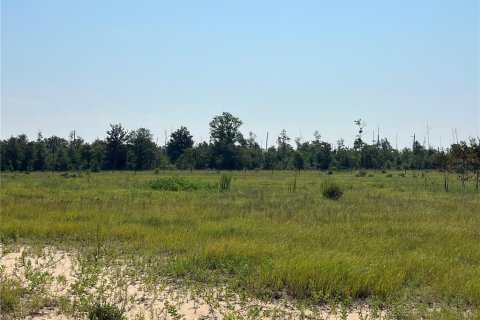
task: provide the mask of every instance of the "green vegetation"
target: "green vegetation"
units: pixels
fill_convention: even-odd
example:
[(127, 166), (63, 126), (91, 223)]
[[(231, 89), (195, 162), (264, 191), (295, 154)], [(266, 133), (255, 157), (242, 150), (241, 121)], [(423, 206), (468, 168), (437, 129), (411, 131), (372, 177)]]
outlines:
[(323, 186), (323, 188), (322, 193), (324, 197), (329, 199), (336, 200), (340, 198), (343, 194), (341, 187), (337, 184), (331, 181), (326, 181)]
[[(250, 132), (247, 139), (240, 131), (243, 121), (227, 112), (214, 117), (210, 124), (210, 143), (202, 142), (195, 145), (188, 129), (182, 126), (171, 134), (163, 147), (154, 142), (154, 137), (150, 129), (142, 128), (129, 131), (120, 124), (111, 124), (104, 140), (98, 139), (90, 143), (77, 136), (72, 131), (69, 140), (55, 136), (45, 138), (39, 133), (36, 141), (29, 141), (26, 134), (0, 141), (0, 171), (85, 171), (98, 172), (102, 170), (170, 170), (174, 169), (189, 170), (197, 169), (234, 170), (254, 169), (283, 170), (355, 170), (359, 169), (396, 170), (412, 169), (416, 170), (439, 169), (445, 173), (445, 189), (448, 189), (448, 173), (460, 173), (463, 180), (468, 180), (468, 174), (476, 173), (477, 180), (480, 176), (480, 138), (472, 138), (469, 142), (461, 141), (453, 144), (445, 150), (423, 145), (415, 139), (411, 148), (395, 149), (386, 138), (379, 138), (370, 145), (361, 140), (365, 124), (361, 119), (354, 121), (359, 128), (352, 147), (346, 146), (343, 139), (337, 140), (336, 145), (323, 141), (320, 132), (315, 132), (312, 141), (295, 138), (295, 149), (291, 144), (291, 139), (287, 134), (286, 130), (282, 130), (277, 137), (276, 145), (263, 149), (254, 133)], [(357, 176), (362, 177), (366, 176), (366, 171), (360, 170)]]
[(149, 181), (145, 183), (146, 186), (154, 190), (175, 191), (191, 191), (206, 190), (210, 190), (215, 188), (214, 186), (208, 183), (202, 181), (196, 180), (187, 179), (183, 177), (175, 176), (173, 177), (161, 178), (154, 180)]
[(93, 306), (92, 306), (90, 312), (89, 310), (88, 319), (91, 320), (121, 320), (125, 319), (121, 312), (116, 306), (107, 304), (102, 304), (98, 303)]
[[(114, 252), (120, 257), (142, 256), (149, 261), (155, 261), (155, 274), (206, 284), (225, 284), (247, 295), (272, 298), (284, 295), (311, 303), (362, 301), (398, 312), (427, 305), (434, 312), (447, 308), (457, 315), (466, 312), (478, 312), (480, 308), (480, 246), (478, 241), (480, 226), (480, 197), (474, 181), (450, 178), (449, 192), (444, 192), (444, 174), (433, 172), (397, 172), (385, 173), (369, 171), (366, 177), (357, 179), (354, 172), (335, 172), (332, 176), (318, 171), (297, 173), (286, 171), (245, 171), (228, 173), (228, 182), (233, 175), (235, 188), (225, 193), (212, 188), (207, 192), (189, 192), (217, 185), (219, 180), (227, 179), (212, 171), (167, 173), (142, 172), (88, 173), (66, 180), (60, 173), (3, 174), (1, 179), (0, 232), (2, 244), (52, 245), (69, 250), (88, 247), (96, 256)], [(2, 310), (14, 310), (20, 292), (10, 283), (5, 283), (2, 292)], [(42, 277), (42, 272), (31, 273), (32, 283)], [(295, 193), (285, 187), (295, 180)], [(333, 194), (336, 202), (323, 197), (326, 190), (328, 198)]]
[(220, 177), (219, 188), (220, 186), (220, 191), (226, 191), (230, 189), (230, 187), (232, 179), (232, 175), (227, 173), (223, 173)]

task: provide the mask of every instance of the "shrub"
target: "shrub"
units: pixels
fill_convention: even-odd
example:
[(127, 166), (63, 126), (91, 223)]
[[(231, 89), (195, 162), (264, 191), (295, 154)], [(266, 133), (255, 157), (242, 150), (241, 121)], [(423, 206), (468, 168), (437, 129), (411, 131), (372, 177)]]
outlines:
[(96, 163), (92, 165), (90, 169), (91, 169), (92, 172), (100, 172), (101, 170), (101, 168), (99, 164), (97, 163)]
[(220, 189), (220, 191), (226, 191), (230, 189), (230, 185), (232, 180), (232, 176), (231, 174), (223, 173), (220, 177), (219, 185)]
[(88, 315), (88, 319), (91, 320), (121, 320), (125, 319), (122, 312), (116, 306), (108, 304), (102, 304), (98, 303), (91, 307), (91, 308)]
[(324, 197), (328, 199), (335, 200), (339, 199), (343, 194), (341, 187), (337, 184), (333, 182), (327, 182), (323, 184), (323, 189), (322, 193)]
[(170, 177), (166, 178), (161, 178), (154, 180), (146, 182), (146, 186), (154, 190), (175, 191), (188, 191), (207, 190), (215, 188), (206, 182), (200, 181), (188, 180), (184, 178), (180, 177)]
[(367, 176), (367, 172), (362, 170), (363, 171), (360, 171), (354, 176), (359, 177), (365, 177)]
[(11, 281), (6, 281), (0, 285), (0, 314), (6, 314), (11, 313), (18, 309), (20, 305), (20, 300), (25, 290), (19, 285), (21, 284)]

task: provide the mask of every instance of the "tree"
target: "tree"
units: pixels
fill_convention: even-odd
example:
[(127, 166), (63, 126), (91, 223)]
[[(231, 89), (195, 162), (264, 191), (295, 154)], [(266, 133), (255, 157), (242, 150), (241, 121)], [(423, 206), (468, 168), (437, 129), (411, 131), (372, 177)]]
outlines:
[(49, 166), (53, 171), (60, 170), (67, 170), (69, 159), (68, 161), (66, 149), (68, 144), (67, 140), (64, 139), (57, 136), (52, 136), (46, 139), (45, 138), (45, 143), (46, 147), (49, 152)]
[(276, 167), (280, 169), (292, 169), (293, 163), (293, 149), (289, 142), (291, 140), (288, 136), (286, 131), (287, 130), (283, 129), (277, 138), (277, 146), (278, 144), (277, 153), (277, 159), (278, 161)]
[(215, 116), (210, 123), (210, 134), (213, 145), (213, 154), (212, 163), (214, 168), (221, 169), (234, 169), (241, 168), (243, 163), (240, 150), (236, 147), (235, 143), (243, 140), (243, 137), (239, 131), (240, 126), (242, 125), (242, 121), (238, 118), (227, 112), (223, 112), (221, 116)]
[(128, 140), (129, 148), (131, 152), (130, 167), (135, 170), (147, 170), (152, 169), (155, 163), (156, 157), (156, 146), (153, 140), (153, 136), (149, 129), (144, 128), (140, 128), (130, 133)]
[(215, 116), (210, 123), (210, 134), (212, 141), (216, 144), (224, 145), (228, 145), (233, 144), (238, 141), (241, 136), (239, 129), (243, 122), (238, 118), (227, 112), (223, 112), (221, 116)]
[(167, 149), (167, 154), (170, 158), (173, 163), (175, 163), (179, 157), (183, 154), (186, 149), (192, 148), (194, 143), (192, 137), (192, 136), (186, 127), (181, 126), (179, 129), (172, 133), (166, 147)]
[(245, 168), (250, 169), (261, 168), (264, 156), (263, 151), (260, 146), (256, 141), (256, 136), (253, 132), (249, 132), (249, 138), (245, 140), (245, 143), (243, 147), (243, 163)]
[(126, 143), (128, 139), (128, 132), (123, 128), (121, 124), (110, 124), (111, 129), (107, 132), (106, 159), (106, 168), (112, 170), (125, 169), (127, 160), (127, 148)]
[(90, 155), (89, 164), (90, 170), (94, 171), (92, 172), (97, 172), (104, 168), (105, 162), (106, 148), (107, 144), (104, 140), (96, 139), (90, 146)]
[(302, 153), (297, 150), (297, 151), (294, 152), (294, 165), (296, 169), (296, 170), (300, 171), (300, 170), (304, 169), (304, 157)]
[(39, 132), (37, 137), (37, 141), (35, 144), (34, 150), (35, 153), (33, 165), (33, 170), (42, 171), (46, 169), (47, 169), (47, 159), (48, 155), (44, 140), (41, 132)]
[(358, 119), (354, 121), (355, 124), (358, 128), (358, 133), (354, 142), (354, 150), (361, 150), (365, 144), (362, 139), (362, 135), (365, 127), (366, 126), (366, 122), (361, 119)]

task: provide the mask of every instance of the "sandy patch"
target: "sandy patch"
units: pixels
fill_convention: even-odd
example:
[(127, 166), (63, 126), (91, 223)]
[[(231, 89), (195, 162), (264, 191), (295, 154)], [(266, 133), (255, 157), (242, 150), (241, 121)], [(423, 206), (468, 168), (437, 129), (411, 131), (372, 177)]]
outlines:
[[(26, 247), (17, 247), (8, 252), (1, 246), (1, 281), (18, 280), (23, 288), (27, 288), (31, 294), (25, 296), (24, 310), (5, 316), (5, 318), (44, 319), (60, 320), (86, 318), (85, 306), (100, 301), (115, 305), (122, 310), (128, 319), (333, 319), (359, 320), (366, 317), (371, 318), (370, 310), (357, 307), (342, 311), (340, 307), (336, 310), (331, 310), (325, 306), (302, 308), (293, 301), (281, 299), (267, 302), (251, 298), (242, 298), (236, 293), (226, 288), (207, 288), (198, 284), (194, 287), (177, 283), (171, 279), (155, 278), (138, 271), (137, 266), (128, 266), (120, 261), (113, 261), (98, 263), (91, 262), (83, 255), (78, 253), (62, 251), (52, 247), (47, 247), (42, 250), (36, 250)], [(35, 310), (29, 303), (36, 298), (42, 302)]]

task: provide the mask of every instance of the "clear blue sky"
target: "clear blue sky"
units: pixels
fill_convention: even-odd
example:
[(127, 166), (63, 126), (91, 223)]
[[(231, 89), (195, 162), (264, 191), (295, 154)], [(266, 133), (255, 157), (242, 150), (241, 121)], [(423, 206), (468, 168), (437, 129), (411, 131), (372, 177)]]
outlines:
[(356, 130), (353, 121), (362, 117), (367, 123), (365, 140), (371, 141), (372, 130), (380, 126), (380, 137), (387, 137), (395, 147), (397, 133), (399, 148), (410, 144), (414, 132), (422, 143), (429, 123), (431, 145), (445, 147), (452, 142), (452, 129), (456, 129), (460, 140), (478, 136), (480, 132), (479, 0), (324, 1), (40, 1), (2, 0), (1, 16), (1, 138), (25, 133), (33, 140), (40, 129), (46, 137), (55, 134), (66, 138), (72, 129), (88, 141), (104, 137), (110, 123), (121, 123), (128, 129), (149, 128), (163, 144), (164, 134), (183, 125), (189, 128), (196, 141), (208, 140), (210, 119), (226, 110), (243, 119), (242, 133), (256, 132), (259, 142), (265, 143), (266, 131), (272, 144), (283, 127), (292, 138), (301, 136), (308, 141), (317, 129), (329, 143), (343, 137), (347, 145), (352, 145)]

